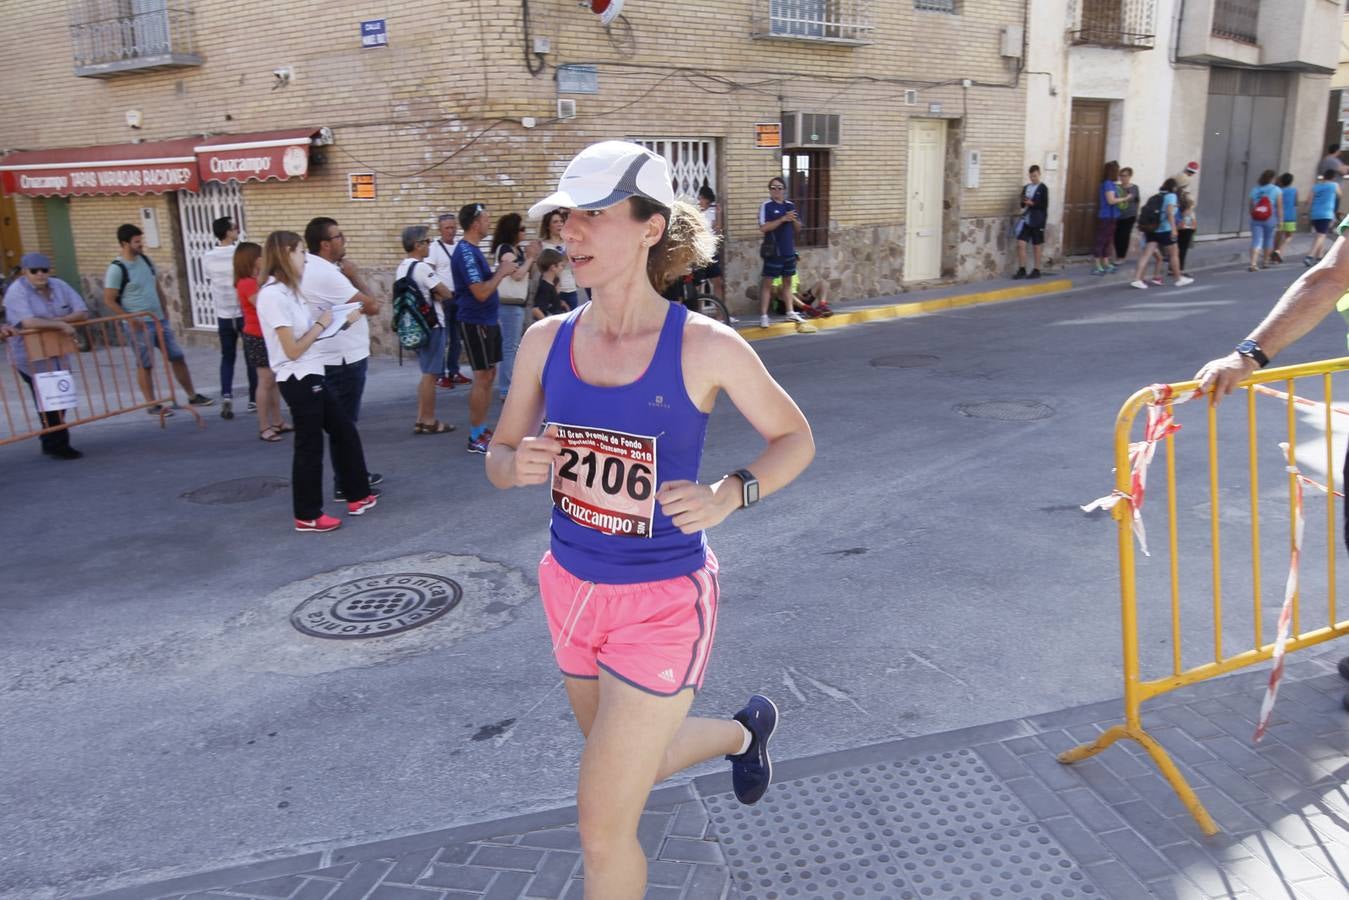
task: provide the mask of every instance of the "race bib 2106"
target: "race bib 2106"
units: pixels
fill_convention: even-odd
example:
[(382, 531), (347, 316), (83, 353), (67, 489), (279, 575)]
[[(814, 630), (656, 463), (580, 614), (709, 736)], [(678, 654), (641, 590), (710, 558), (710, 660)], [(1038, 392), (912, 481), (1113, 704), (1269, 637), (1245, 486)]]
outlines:
[(577, 524), (609, 535), (650, 538), (655, 510), (656, 464), (656, 437), (630, 434), (607, 429), (551, 423), (557, 430), (556, 438), (562, 445), (562, 461), (554, 467), (552, 494), (555, 507)]

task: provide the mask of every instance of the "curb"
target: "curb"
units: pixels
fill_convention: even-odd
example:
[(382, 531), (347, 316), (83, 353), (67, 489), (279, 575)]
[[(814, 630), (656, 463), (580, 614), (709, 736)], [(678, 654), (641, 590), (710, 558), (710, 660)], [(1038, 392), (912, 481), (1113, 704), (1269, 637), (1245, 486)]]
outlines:
[[(818, 330), (840, 328), (855, 324), (916, 316), (971, 305), (981, 305), (1065, 292), (1073, 288), (1073, 280), (1066, 278), (1058, 278), (1037, 284), (1003, 288), (911, 302), (860, 308), (849, 311), (838, 311), (832, 317), (810, 320), (806, 323)], [(782, 321), (765, 328), (755, 326), (741, 329), (740, 335), (750, 342), (799, 333), (796, 323)]]

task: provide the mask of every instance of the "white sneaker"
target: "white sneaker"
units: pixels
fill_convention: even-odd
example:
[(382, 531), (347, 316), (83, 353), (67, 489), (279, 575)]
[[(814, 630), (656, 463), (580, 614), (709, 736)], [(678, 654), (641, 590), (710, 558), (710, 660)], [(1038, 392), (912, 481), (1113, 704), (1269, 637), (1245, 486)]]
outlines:
[(804, 322), (805, 320), (801, 314), (794, 310), (786, 313), (786, 318), (791, 321), (798, 323)]
[(1186, 276), (1182, 276), (1175, 280), (1175, 287), (1183, 287), (1193, 283), (1196, 279)]
[(762, 328), (766, 328), (770, 327), (770, 319), (768, 315), (761, 315), (759, 322), (759, 326)]
[(1135, 280), (1131, 282), (1131, 286), (1138, 289), (1144, 290), (1148, 289), (1148, 285), (1142, 280)]

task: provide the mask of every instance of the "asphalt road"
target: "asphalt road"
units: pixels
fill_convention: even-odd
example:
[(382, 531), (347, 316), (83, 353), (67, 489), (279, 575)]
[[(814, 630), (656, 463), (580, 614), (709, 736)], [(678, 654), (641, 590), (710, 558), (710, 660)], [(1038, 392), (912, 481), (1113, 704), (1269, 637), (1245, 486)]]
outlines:
[[(6, 488), (0, 506), (7, 562), (0, 594), (0, 897), (72, 896), (329, 844), (405, 834), (570, 803), (580, 739), (569, 717), (534, 588), (534, 567), (546, 545), (547, 499), (541, 490), (494, 491), (461, 436), (412, 436), (414, 369), (376, 365), (361, 426), (369, 460), (388, 477), (379, 509), (330, 536), (297, 535), (288, 529), (289, 448), (257, 442), (253, 420), (208, 418), (202, 431), (180, 413), (161, 434), (145, 416), (76, 431), (83, 462), (49, 462), (30, 444), (0, 448)], [(792, 488), (729, 520), (710, 536), (723, 565), (723, 604), (711, 671), (694, 711), (729, 715), (751, 690), (771, 693), (785, 716), (776, 752), (796, 757), (1119, 697), (1121, 684), (1114, 522), (1077, 509), (1111, 488), (1110, 428), (1120, 403), (1140, 385), (1184, 378), (1246, 334), (1296, 272), (1207, 272), (1189, 288), (1134, 291), (1125, 285), (763, 342), (756, 349), (810, 417), (820, 450), (813, 466)], [(357, 577), (398, 572), (441, 574), (463, 585), (463, 601), (434, 625), (370, 641), (326, 641), (300, 635), (287, 619), (307, 595)], [(1206, 486), (1198, 464), (1181, 461), (1186, 660), (1210, 653)], [(742, 465), (758, 451), (754, 432), (723, 402), (713, 416), (703, 472), (708, 479)], [(1234, 403), (1224, 409), (1223, 536), (1246, 533), (1244, 450)], [(1170, 657), (1162, 558), (1143, 561), (1145, 664), (1164, 667)], [(1238, 547), (1223, 553), (1228, 647), (1250, 640), (1250, 564)], [(1286, 529), (1286, 486), (1273, 431), (1261, 441), (1263, 517)], [(1344, 325), (1334, 316), (1278, 362), (1337, 357), (1345, 351)], [(1286, 540), (1266, 540), (1263, 620), (1269, 634), (1287, 567)], [(1324, 585), (1324, 502), (1310, 497), (1308, 598)], [(463, 390), (441, 395), (441, 417), (464, 425)], [(1160, 499), (1147, 518), (1156, 545), (1165, 537)], [(1202, 407), (1181, 408), (1187, 430), (1202, 436)], [(198, 380), (210, 384), (210, 353), (193, 353)], [(1037, 415), (1032, 421), (970, 416), (960, 410)], [(1317, 426), (1302, 416), (1301, 441)]]

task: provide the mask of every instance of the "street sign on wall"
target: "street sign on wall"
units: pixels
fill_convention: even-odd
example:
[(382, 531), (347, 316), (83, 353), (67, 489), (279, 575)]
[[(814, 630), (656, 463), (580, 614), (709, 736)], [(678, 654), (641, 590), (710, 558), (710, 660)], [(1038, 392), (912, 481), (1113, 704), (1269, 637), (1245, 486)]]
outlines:
[(374, 173), (349, 173), (349, 200), (376, 200), (376, 182)]
[(769, 123), (755, 123), (755, 147), (762, 149), (778, 149), (782, 148), (781, 127), (781, 122), (773, 122)]
[(361, 21), (361, 43), (363, 50), (388, 46), (388, 39), (386, 19), (376, 19)]

